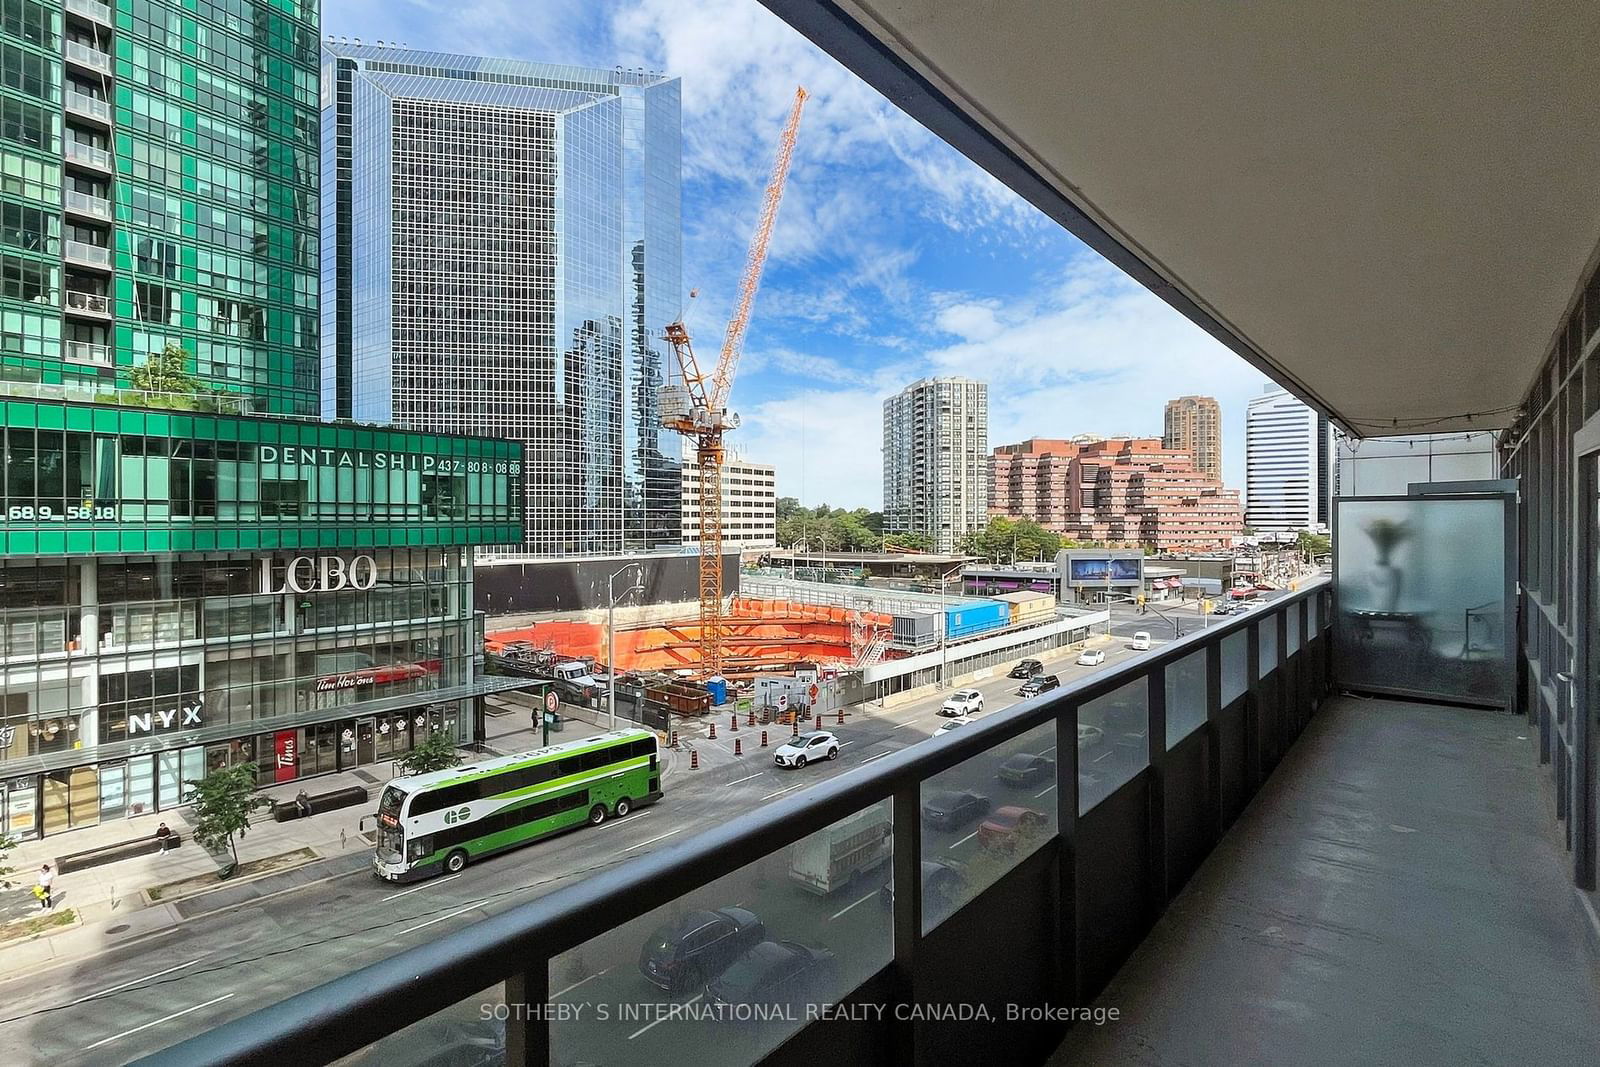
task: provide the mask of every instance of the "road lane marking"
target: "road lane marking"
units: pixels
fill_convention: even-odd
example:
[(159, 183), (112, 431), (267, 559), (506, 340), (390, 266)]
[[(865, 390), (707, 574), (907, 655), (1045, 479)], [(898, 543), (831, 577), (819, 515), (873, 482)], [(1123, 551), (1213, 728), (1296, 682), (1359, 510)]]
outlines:
[(1112, 751), (1108, 749), (1107, 751), (1096, 757), (1092, 762), (1098, 762), (1112, 755)]
[(387, 902), (397, 898), (430, 888), (461, 877), (464, 872), (460, 872), (438, 880), (384, 897), (380, 902)]
[(794, 788), (794, 786), (789, 786), (761, 798), (763, 801), (771, 799), (781, 795), (786, 792)]
[(966, 836), (950, 845), (949, 849), (953, 849), (958, 847), (970, 840), (978, 834), (980, 830), (975, 830)]
[(163, 1017), (100, 1040), (85, 1047), (82, 1051), (89, 1051), (109, 1043), (216, 1004), (232, 997), (236, 994), (230, 992), (210, 1000), (173, 1013)]
[(650, 814), (649, 810), (630, 813), (631, 817), (626, 818), (626, 822), (618, 818), (614, 818), (601, 826), (597, 828), (590, 828), (601, 830), (612, 828), (623, 825), (631, 825)]
[(898, 724), (891, 728), (894, 729), (899, 729), (904, 728), (913, 724), (912, 720)]
[(610, 968), (591, 974), (580, 980), (551, 995), (552, 1000), (556, 999), (586, 983), (594, 979), (602, 976), (609, 972)]
[(1056, 746), (1052, 745), (1047, 748), (1041, 749), (1040, 755), (1051, 752), (1055, 750)]
[(876, 890), (864, 896), (835, 913), (829, 919), (830, 922), (842, 916), (862, 903), (879, 895)]
[(198, 962), (205, 957), (201, 956), (178, 965), (89, 994), (72, 1003), (79, 1004), (89, 1000), (107, 995), (144, 981), (162, 976), (188, 967)]
[(853, 740), (845, 740), (840, 743), (840, 748), (850, 745), (856, 742)]
[(620, 850), (624, 852), (633, 850), (659, 841), (678, 833), (682, 832), (687, 827), (680, 827), (664, 834), (626, 847)]
[[(669, 1013), (663, 1013), (656, 1019), (628, 1036), (628, 1040), (632, 1040), (640, 1036), (661, 1023), (673, 1016)], [(684, 1003), (686, 1007), (694, 1004), (703, 999), (704, 993), (697, 995)]]
[(1044, 796), (1057, 787), (1054, 785), (1050, 785), (1040, 792), (1035, 794), (1036, 799)]
[(397, 937), (446, 920), (474, 909), (486, 901), (481, 899), (454, 911), (436, 917), (425, 922), (398, 932)]
[(879, 753), (869, 757), (861, 761), (862, 765), (892, 754), (892, 750)]
[(731, 785), (740, 784), (761, 776), (767, 772), (755, 772), (757, 773), (726, 783)]

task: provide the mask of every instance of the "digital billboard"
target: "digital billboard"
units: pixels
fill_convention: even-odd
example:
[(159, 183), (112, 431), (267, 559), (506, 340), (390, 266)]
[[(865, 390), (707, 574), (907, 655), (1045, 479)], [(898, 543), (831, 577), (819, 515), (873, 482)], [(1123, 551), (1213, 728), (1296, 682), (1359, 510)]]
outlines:
[(1142, 579), (1142, 557), (1073, 557), (1068, 560), (1069, 571), (1068, 580), (1073, 585), (1107, 584), (1108, 579), (1111, 584), (1139, 584)]

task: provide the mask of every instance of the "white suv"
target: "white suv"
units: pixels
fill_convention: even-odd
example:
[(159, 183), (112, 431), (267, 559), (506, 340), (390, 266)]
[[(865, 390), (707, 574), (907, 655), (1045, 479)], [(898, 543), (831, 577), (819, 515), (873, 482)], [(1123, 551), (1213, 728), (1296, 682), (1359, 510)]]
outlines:
[(940, 716), (953, 717), (962, 717), (983, 711), (984, 705), (984, 698), (981, 692), (975, 689), (958, 690), (944, 701), (939, 711)]
[(827, 731), (814, 731), (794, 737), (777, 749), (774, 754), (774, 761), (777, 766), (798, 768), (806, 766), (808, 762), (815, 762), (825, 759), (832, 760), (837, 758), (841, 746), (836, 736)]

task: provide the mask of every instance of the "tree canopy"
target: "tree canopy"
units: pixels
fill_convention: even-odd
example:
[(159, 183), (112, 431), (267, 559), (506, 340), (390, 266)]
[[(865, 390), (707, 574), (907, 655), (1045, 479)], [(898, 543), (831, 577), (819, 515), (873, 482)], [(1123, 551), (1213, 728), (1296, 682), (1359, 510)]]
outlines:
[[(812, 551), (866, 551), (880, 549), (884, 543), (882, 514), (862, 508), (851, 510), (829, 508), (825, 503), (813, 508), (803, 508), (794, 497), (781, 497), (777, 503), (777, 543), (786, 548), (805, 547)], [(907, 535), (891, 535), (892, 542)]]
[(962, 548), (966, 553), (984, 558), (994, 564), (1014, 563), (1020, 560), (1052, 560), (1063, 545), (1062, 537), (1029, 519), (1012, 519), (1002, 516), (991, 516), (988, 526), (968, 534), (963, 541)]

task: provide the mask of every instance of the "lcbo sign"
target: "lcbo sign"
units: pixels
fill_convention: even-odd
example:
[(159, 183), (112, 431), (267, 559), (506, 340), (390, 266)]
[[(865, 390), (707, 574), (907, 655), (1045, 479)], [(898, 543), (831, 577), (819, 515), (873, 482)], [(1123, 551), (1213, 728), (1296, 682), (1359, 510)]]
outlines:
[(348, 560), (333, 556), (311, 557), (296, 557), (284, 565), (270, 558), (260, 560), (261, 590), (264, 594), (328, 592), (346, 589), (369, 590), (374, 587), (377, 577), (377, 567), (373, 556), (360, 555)]

